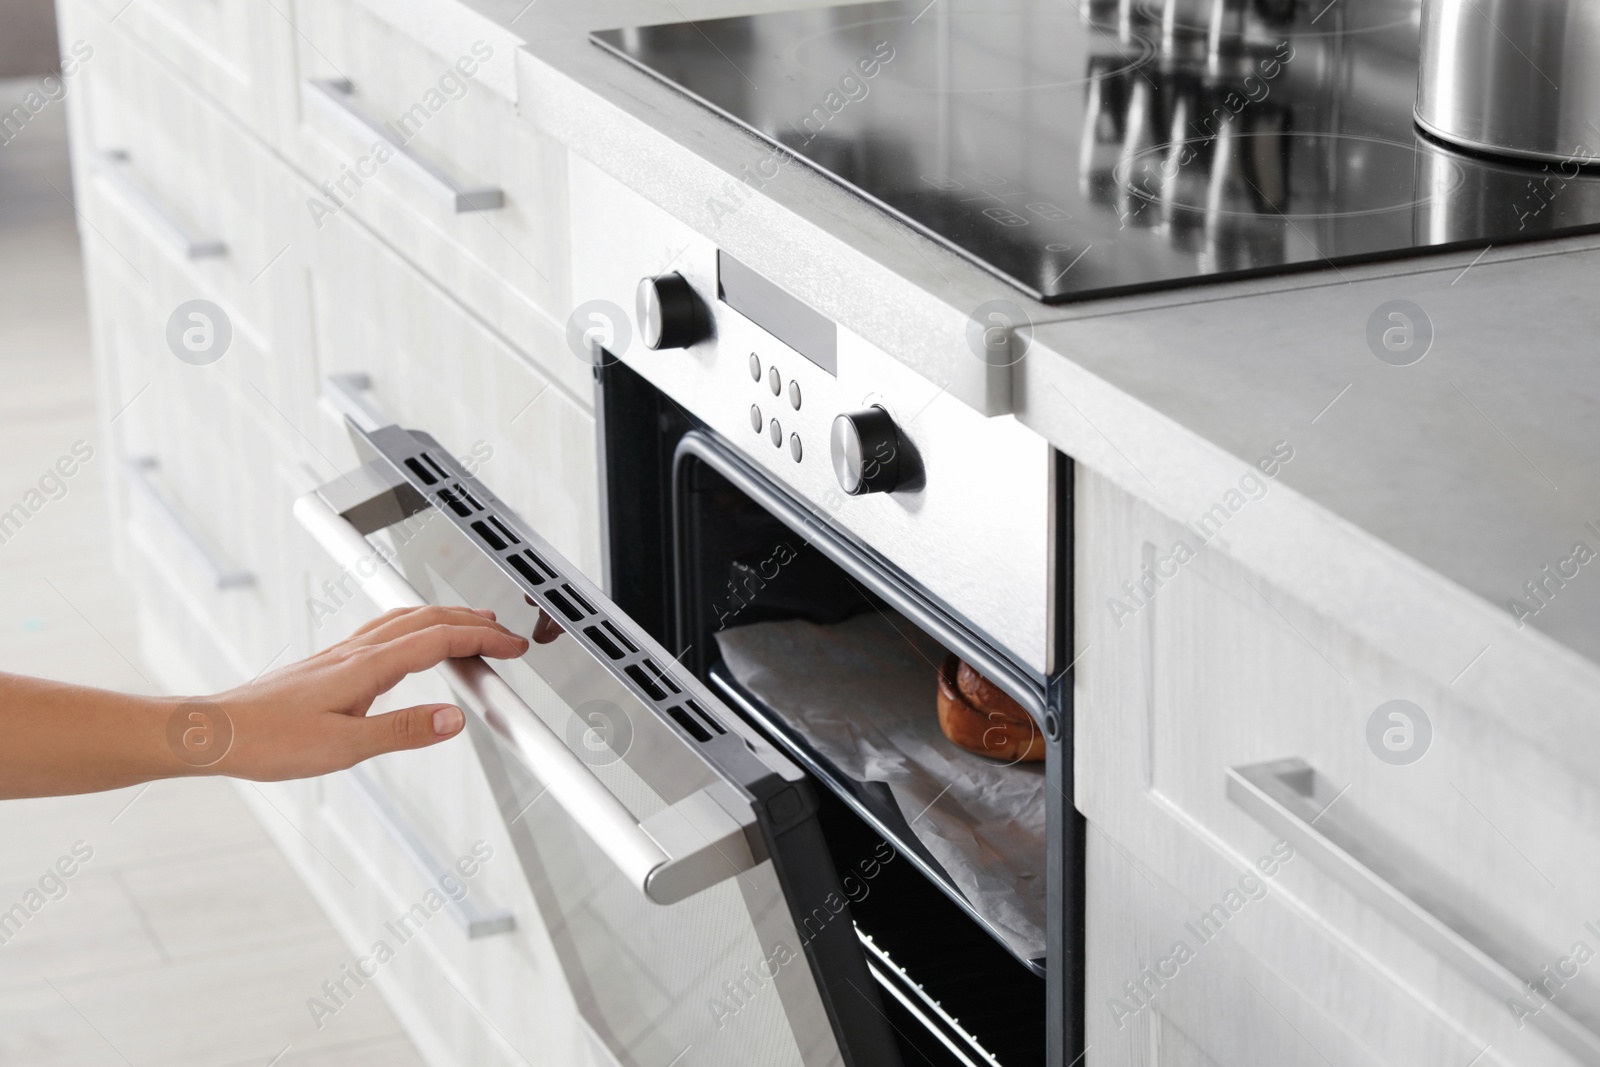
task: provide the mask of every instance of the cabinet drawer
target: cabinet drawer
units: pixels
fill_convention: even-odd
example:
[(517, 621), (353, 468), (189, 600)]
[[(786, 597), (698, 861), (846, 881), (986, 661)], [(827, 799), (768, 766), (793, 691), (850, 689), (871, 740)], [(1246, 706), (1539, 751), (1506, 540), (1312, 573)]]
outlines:
[[(553, 544), (592, 576), (600, 573), (597, 438), (588, 398), (593, 385), (590, 367), (582, 367), (583, 395), (574, 395), (563, 381), (544, 372), (548, 360), (567, 358), (563, 335), (552, 326), (522, 336), (528, 349), (511, 345), (352, 218), (332, 219), (317, 235), (313, 298), (316, 342), (325, 374), (360, 373), (370, 376), (375, 398), (387, 416), (404, 426), (428, 426), (459, 457), (481, 465), (513, 508), (541, 516)], [(330, 421), (320, 422), (319, 452), (338, 463), (351, 454), (343, 431)], [(537, 363), (528, 352), (542, 353)]]
[[(160, 288), (164, 275), (152, 270), (145, 282), (115, 252), (93, 252), (85, 259), (95, 317), (94, 329), (117, 475), (112, 482), (118, 532), (156, 561), (173, 590), (214, 629), (214, 639), (227, 646), (234, 674), (247, 678), (304, 650), (306, 638), (293, 627), (291, 605), (303, 597), (304, 580), (293, 553), (299, 538), (288, 513), (295, 495), (313, 481), (291, 458), (289, 443), (273, 433), (258, 412), (246, 408), (215, 364), (197, 366), (178, 359), (169, 348), (160, 309), (168, 305), (148, 292)], [(247, 338), (236, 337), (227, 359), (259, 357)]]
[[(297, 46), (301, 76), (294, 157), (314, 186), (298, 208), (320, 231), (341, 215), (354, 215), (507, 338), (539, 337), (564, 324), (568, 310), (565, 149), (517, 118), (515, 104), (491, 88), (489, 70), (512, 62), (510, 43), (485, 39), (439, 46), (439, 52), (390, 25), (366, 7), (341, 0), (303, 7)], [(575, 393), (587, 390), (587, 368), (563, 347), (529, 354)]]
[[(305, 811), (284, 844), (301, 858), (309, 882), (358, 958), (370, 956), (379, 940), (395, 951), (376, 979), (423, 1052), (441, 1054), (441, 1062), (511, 1065), (530, 1062), (599, 1063), (589, 1050), (578, 1011), (498, 810), (467, 736), (438, 746), (380, 757), (351, 772), (329, 775), (317, 781), (317, 803)], [(408, 678), (374, 705), (375, 713), (426, 702), (456, 699), (432, 673)], [(310, 621), (321, 647), (368, 621), (374, 610), (363, 597), (330, 614), (318, 610)], [(455, 912), (454, 895), (472, 903), (481, 919), (509, 913), (514, 923), (508, 930), (498, 921), (475, 936)], [(313, 569), (313, 584), (338, 575), (326, 560)]]
[(285, 11), (291, 6), (269, 0), (116, 0), (71, 0), (63, 6), (73, 9), (72, 35), (93, 33), (114, 21), (119, 30), (136, 40), (195, 89), (218, 102), (270, 141), (280, 126), (287, 97), (293, 28)]
[[(122, 24), (97, 24), (89, 17), (88, 35), (95, 48), (94, 60), (83, 67), (84, 100), (76, 102), (75, 166), (79, 189), (94, 188), (114, 217), (108, 221), (92, 213), (90, 239), (110, 246), (147, 278), (146, 254), (178, 275), (185, 298), (206, 298), (225, 308), (236, 333), (250, 335), (262, 348), (293, 339), (298, 309), (303, 306), (303, 241), (296, 242), (297, 202), (293, 176), (250, 132), (162, 63)], [(255, 386), (279, 403), (290, 395), (290, 359), (273, 359), (248, 369)], [(142, 1), (129, 11), (148, 9)]]
[[(1516, 1063), (1598, 1062), (1551, 1037), (1549, 1024), (1568, 1014), (1580, 1030), (1600, 1029), (1600, 981), (1562, 965), (1580, 941), (1597, 948), (1586, 890), (1600, 875), (1600, 793), (1562, 754), (1538, 749), (1502, 718), (1464, 703), (1267, 586), (1213, 547), (1179, 564), (1174, 546), (1198, 541), (1194, 528), (1166, 520), (1090, 474), (1078, 484), (1079, 647), (1090, 646), (1078, 673), (1079, 805), (1106, 834), (1186, 897), (1191, 919), (1201, 915), (1286, 834), (1302, 847), (1269, 878), (1255, 873), (1266, 899), (1222, 914), (1246, 916), (1230, 929), (1294, 992), (1357, 1041), (1400, 1063), (1451, 1063), (1489, 1044)], [(1304, 816), (1281, 819), (1252, 797), (1249, 781), (1266, 782)], [(1511, 1009), (1519, 981), (1542, 982), (1561, 968), (1546, 1003), (1524, 989), (1526, 1015)], [(1463, 945), (1514, 976), (1500, 988), (1463, 960)], [(1265, 936), (1294, 928), (1292, 912), (1311, 918), (1290, 941)]]

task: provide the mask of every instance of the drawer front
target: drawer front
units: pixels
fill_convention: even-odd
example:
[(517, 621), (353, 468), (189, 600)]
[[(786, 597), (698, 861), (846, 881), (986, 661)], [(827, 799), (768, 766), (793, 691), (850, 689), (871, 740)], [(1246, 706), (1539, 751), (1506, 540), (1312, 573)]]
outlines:
[[(215, 365), (195, 365), (179, 359), (169, 347), (161, 309), (177, 305), (173, 290), (181, 284), (152, 257), (143, 257), (144, 278), (118, 252), (93, 250), (86, 260), (112, 454), (118, 475), (112, 482), (118, 530), (158, 567), (169, 589), (160, 600), (179, 599), (215, 629), (210, 642), (223, 645), (235, 684), (306, 650), (307, 634), (295, 627), (292, 606), (304, 598), (304, 579), (293, 549), (299, 538), (288, 513), (293, 499), (313, 479), (291, 458), (293, 442), (265, 420), (274, 414), (259, 395), (251, 409), (218, 369), (231, 358), (247, 361), (265, 358), (245, 334), (235, 335), (231, 352)], [(85, 213), (104, 222), (113, 216), (91, 190)]]
[[(1204, 913), (1285, 836), (1300, 844), (1293, 860), (1251, 880), (1262, 899), (1225, 912), (1245, 917), (1228, 928), (1276, 974), (1284, 992), (1304, 997), (1348, 1036), (1393, 1063), (1464, 1063), (1488, 1043), (1516, 1064), (1597, 1062), (1548, 1032), (1566, 1014), (1584, 1031), (1600, 1016), (1600, 984), (1572, 959), (1577, 942), (1597, 949), (1588, 890), (1600, 875), (1600, 795), (1559, 753), (1540, 751), (1493, 720), (1281, 596), (1214, 549), (1181, 561), (1175, 546), (1199, 541), (1196, 529), (1168, 521), (1093, 476), (1081, 475), (1077, 499), (1078, 648), (1089, 648), (1078, 668), (1078, 803), (1109, 838), (1175, 888), (1195, 917)], [(1310, 788), (1305, 818), (1280, 820), (1251, 799), (1250, 778)], [(1529, 990), (1514, 1010), (1514, 983), (1497, 990), (1464, 957), (1466, 949), (1549, 992), (1543, 1001)], [(1258, 479), (1235, 489), (1242, 500), (1271, 490)]]
[[(536, 514), (553, 545), (592, 577), (600, 574), (597, 435), (592, 414), (592, 370), (565, 351), (564, 336), (552, 326), (520, 337), (527, 347), (514, 347), (352, 218), (332, 220), (317, 234), (313, 297), (317, 346), (324, 374), (359, 373), (370, 376), (375, 399), (390, 418), (404, 426), (426, 426), (458, 456), (473, 459), (507, 500), (523, 514)], [(318, 441), (321, 453), (338, 460), (351, 454), (343, 429), (323, 420)], [(562, 359), (581, 366), (582, 395), (573, 393), (563, 378), (545, 373), (546, 366)]]
[[(403, 759), (383, 758), (362, 767), (360, 783), (349, 771), (320, 782), (321, 803), (304, 829), (327, 858), (316, 886), (350, 940), (365, 956), (381, 940), (397, 951), (386, 978), (419, 1010), (411, 1019), (420, 1044), (448, 1047), (452, 1062), (513, 1065), (522, 1062), (584, 1063), (581, 1019), (527, 885), (516, 877), (517, 859), (466, 738)], [(385, 707), (452, 698), (448, 692), (419, 683), (387, 698)], [(446, 901), (422, 922), (413, 907), (432, 892)], [(468, 913), (490, 923), (476, 937), (459, 911), (464, 903), (478, 910)], [(408, 935), (403, 945), (392, 932), (399, 916), (411, 917), (398, 927)], [(407, 835), (419, 853), (408, 853), (397, 838)]]
[[(504, 336), (519, 339), (541, 336), (564, 321), (568, 311), (565, 149), (517, 118), (514, 103), (491, 88), (491, 70), (511, 63), (511, 46), (502, 41), (451, 42), (442, 53), (388, 24), (364, 6), (340, 0), (303, 6), (297, 42), (299, 83), (293, 158), (313, 184), (300, 209), (320, 232), (343, 214), (358, 218)], [(561, 350), (529, 353), (574, 393), (587, 390), (587, 369)]]
[(215, 100), (269, 140), (275, 139), (285, 108), (293, 27), (289, 20), (292, 6), (268, 0), (125, 0), (74, 0), (73, 33), (89, 33), (113, 23), (198, 91)]
[[(252, 133), (176, 74), (120, 21), (113, 25), (74, 15), (95, 47), (95, 60), (82, 68), (82, 99), (73, 99), (75, 174), (79, 189), (94, 189), (107, 203), (113, 218), (90, 217), (89, 246), (108, 246), (148, 279), (147, 254), (174, 275), (185, 298), (206, 298), (225, 309), (235, 335), (247, 337), (263, 349), (293, 346), (303, 328), (305, 243), (296, 230), (303, 212), (293, 176)], [(275, 351), (253, 366), (231, 356), (220, 365), (243, 387), (246, 382), (279, 405), (288, 403), (296, 391), (297, 361)], [(81, 2), (67, 11), (84, 12)]]

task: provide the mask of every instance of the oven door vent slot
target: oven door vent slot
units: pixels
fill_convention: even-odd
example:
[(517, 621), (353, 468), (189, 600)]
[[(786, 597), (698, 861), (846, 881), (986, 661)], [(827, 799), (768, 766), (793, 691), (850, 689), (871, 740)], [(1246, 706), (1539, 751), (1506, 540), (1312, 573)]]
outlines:
[[(645, 691), (653, 701), (658, 703), (666, 700), (668, 695), (666, 690), (657, 680), (662, 675), (647, 658), (642, 665), (637, 663), (628, 665), (625, 670), (629, 677)], [(645, 666), (649, 666), (655, 677), (645, 671)]]
[(491, 514), (487, 516), (487, 520), (511, 545), (516, 545), (521, 543), (521, 539), (506, 526), (497, 516)]
[(697, 741), (705, 744), (711, 740), (712, 735), (707, 728), (697, 721), (681, 705), (674, 705), (668, 709), (668, 714), (688, 733)]
[(421, 458), (434, 473), (442, 480), (447, 480), (451, 477), (444, 469), (426, 450), (418, 454)]
[(549, 599), (570, 622), (580, 622), (587, 616), (580, 610), (559, 591), (551, 590), (545, 594)]
[(595, 609), (569, 584), (564, 584), (561, 591), (586, 615), (596, 614)]
[(684, 703), (717, 734), (725, 734), (726, 730), (715, 717), (704, 709), (696, 702), (692, 700), (688, 700)]
[(611, 660), (619, 660), (624, 658), (625, 653), (600, 627), (591, 625), (585, 628), (584, 632)]
[(617, 642), (630, 653), (637, 653), (638, 649), (630, 639), (617, 627), (609, 620), (604, 620), (603, 626)]
[(471, 524), (473, 530), (489, 545), (497, 551), (504, 551), (508, 546), (507, 542), (502, 538), (483, 521), (479, 520)]
[(459, 517), (469, 517), (474, 513), (451, 488), (442, 488), (437, 491), (438, 497), (448, 505)]
[(440, 479), (427, 469), (414, 457), (408, 457), (403, 460), (406, 467), (412, 471), (425, 485), (432, 486), (438, 483)]
[(521, 576), (532, 585), (537, 586), (543, 585), (546, 580), (524, 556), (532, 557), (532, 552), (525, 552), (521, 554), (514, 554), (507, 557), (507, 561), (517, 572)]

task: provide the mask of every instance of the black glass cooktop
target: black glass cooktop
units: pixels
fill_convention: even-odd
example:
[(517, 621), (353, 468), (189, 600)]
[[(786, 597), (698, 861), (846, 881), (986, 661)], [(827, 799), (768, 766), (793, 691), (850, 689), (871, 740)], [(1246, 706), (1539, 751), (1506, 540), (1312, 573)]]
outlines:
[[(1452, 151), (1420, 134), (1413, 124), (1419, 0), (1027, 0), (1005, 3), (899, 0), (599, 32), (592, 39), (771, 142), (753, 154), (740, 177), (753, 188), (781, 181), (797, 165), (810, 165), (1030, 293), (1050, 302), (1299, 269), (1313, 269), (1450, 248), (1485, 246), (1600, 227), (1600, 178), (1559, 168), (1501, 163)], [(710, 207), (737, 211), (737, 196)]]

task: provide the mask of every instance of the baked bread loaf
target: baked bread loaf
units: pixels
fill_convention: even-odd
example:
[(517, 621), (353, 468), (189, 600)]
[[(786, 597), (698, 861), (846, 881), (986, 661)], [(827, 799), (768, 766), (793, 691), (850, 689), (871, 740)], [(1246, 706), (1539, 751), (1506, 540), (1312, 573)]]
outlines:
[(969, 665), (950, 653), (941, 665), (938, 689), (938, 716), (942, 732), (951, 742), (968, 751), (1008, 763), (1042, 761), (1045, 757), (1045, 739), (1027, 712), (1015, 701)]

